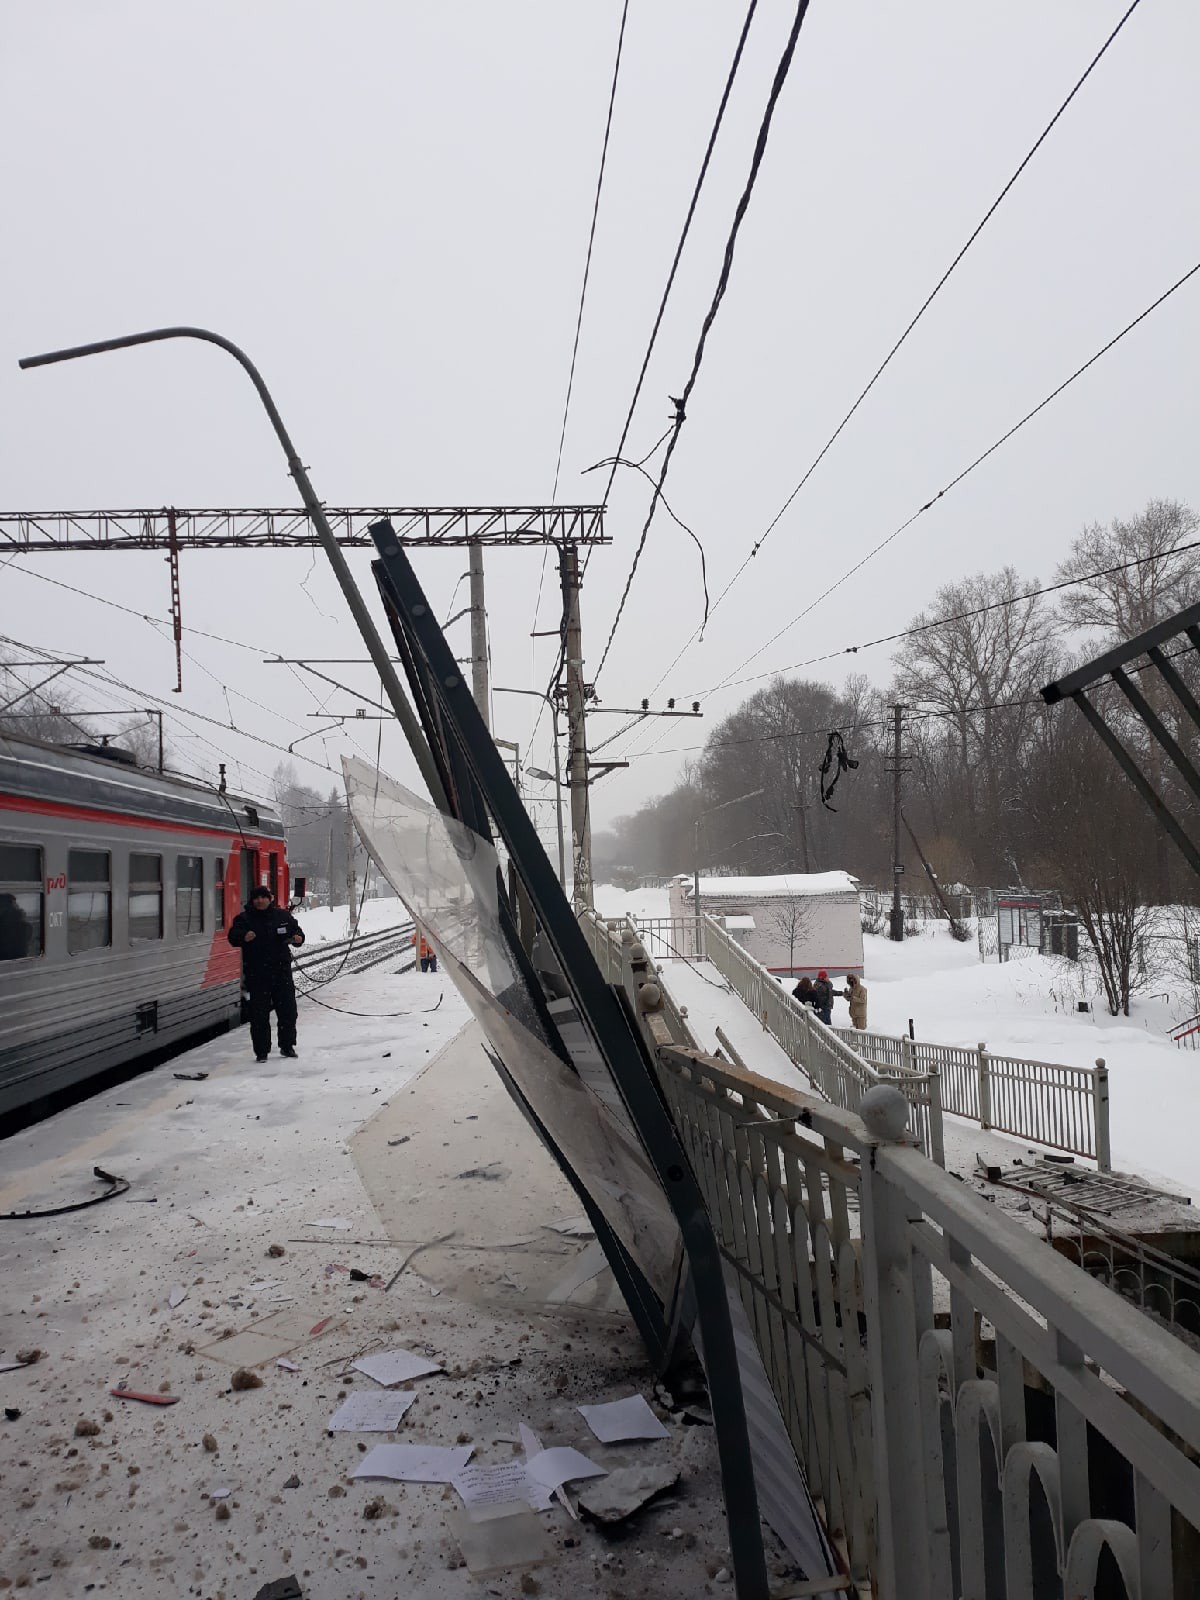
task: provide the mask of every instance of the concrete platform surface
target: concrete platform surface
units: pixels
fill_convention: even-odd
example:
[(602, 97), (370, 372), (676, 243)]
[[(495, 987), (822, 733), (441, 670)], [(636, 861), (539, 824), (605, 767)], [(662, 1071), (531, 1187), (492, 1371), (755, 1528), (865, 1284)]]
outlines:
[[(128, 1194), (69, 1216), (0, 1222), (0, 1366), (32, 1347), (44, 1352), (34, 1364), (0, 1374), (3, 1407), (20, 1414), (0, 1420), (0, 1588), (54, 1596), (254, 1598), (263, 1585), (294, 1572), (306, 1600), (531, 1594), (683, 1597), (727, 1593), (725, 1528), (710, 1429), (668, 1421), (669, 1440), (607, 1448), (592, 1441), (575, 1405), (654, 1391), (635, 1332), (596, 1278), (577, 1291), (591, 1305), (556, 1304), (548, 1295), (588, 1244), (544, 1229), (579, 1208), (481, 1060), (458, 997), (442, 978), (372, 972), (337, 980), (301, 1007), (299, 1060), (254, 1065), (245, 1032), (231, 1034), (0, 1144), (0, 1212), (63, 1205), (98, 1192), (94, 1164), (131, 1180)], [(551, 1444), (574, 1444), (605, 1465), (679, 1466), (680, 1487), (613, 1539), (557, 1508), (539, 1518), (549, 1546), (544, 1564), (473, 1577), (451, 1528), (461, 1502), (452, 1487), (351, 1480), (365, 1450), (381, 1442), (472, 1444), (481, 1464), (512, 1461), (522, 1420)], [(328, 1419), (345, 1397), (376, 1389), (348, 1364), (362, 1354), (396, 1345), (434, 1357), (445, 1372), (416, 1380), (417, 1399), (394, 1434), (328, 1433)], [(384, 1285), (418, 1242), (455, 1227), (455, 1251), (416, 1257), (388, 1291)], [(110, 1395), (119, 1386), (179, 1401), (163, 1408)], [(497, 1163), (503, 1180), (457, 1179), (455, 1173)], [(499, 1253), (491, 1247), (528, 1234), (535, 1243)], [(262, 1387), (233, 1388), (240, 1366)], [(209, 1073), (202, 1082), (175, 1079), (179, 1071)]]

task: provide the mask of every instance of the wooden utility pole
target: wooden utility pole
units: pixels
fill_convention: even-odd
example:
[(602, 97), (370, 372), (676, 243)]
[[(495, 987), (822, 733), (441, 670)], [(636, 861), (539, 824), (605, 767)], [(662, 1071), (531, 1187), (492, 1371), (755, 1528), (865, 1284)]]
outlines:
[(903, 866), (900, 860), (902, 811), (902, 766), (901, 751), (902, 729), (902, 705), (893, 704), (893, 896), (890, 923), (890, 936), (893, 941), (903, 942), (904, 934), (900, 879), (903, 873)]
[(483, 546), (476, 542), (469, 547), (470, 605), (472, 685), (474, 699), (485, 726), (490, 730), (488, 654), (484, 583)]
[(570, 794), (573, 874), (572, 902), (576, 912), (593, 906), (587, 748), (585, 718), (586, 687), (584, 682), (580, 614), (578, 548), (574, 541), (564, 541), (559, 548), (560, 579), (563, 603), (564, 632), (563, 643), (568, 725), (568, 786)]

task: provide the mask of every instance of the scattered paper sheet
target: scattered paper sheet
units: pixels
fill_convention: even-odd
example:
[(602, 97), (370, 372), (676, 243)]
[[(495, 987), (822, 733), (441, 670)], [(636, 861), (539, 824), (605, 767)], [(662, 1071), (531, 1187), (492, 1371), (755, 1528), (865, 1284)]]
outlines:
[(299, 1366), (293, 1362), (284, 1358), (279, 1358), (276, 1362), (277, 1367), (281, 1368), (288, 1371), (296, 1372), (300, 1370)]
[(528, 1506), (529, 1481), (525, 1461), (515, 1461), (496, 1466), (469, 1465), (453, 1478), (453, 1485), (468, 1508), (518, 1503), (523, 1510)]
[(354, 1478), (384, 1478), (400, 1481), (442, 1483), (451, 1483), (467, 1464), (473, 1452), (474, 1445), (448, 1447), (388, 1444), (377, 1446), (367, 1454), (353, 1474)]
[(405, 1413), (418, 1397), (412, 1392), (393, 1393), (377, 1391), (349, 1395), (327, 1423), (329, 1431), (348, 1431), (359, 1432), (392, 1431), (398, 1427)]
[(399, 1348), (369, 1355), (352, 1363), (353, 1369), (366, 1375), (385, 1388), (422, 1376), (443, 1370), (440, 1363), (405, 1349)]
[[(570, 1509), (565, 1493), (561, 1490), (548, 1489), (541, 1483), (529, 1476), (527, 1471), (527, 1485), (525, 1497), (534, 1511), (548, 1511), (556, 1494), (563, 1505)], [(528, 1462), (542, 1452), (544, 1448), (541, 1438), (523, 1422), (518, 1422), (520, 1441), (524, 1452), (526, 1471), (528, 1467)]]
[(624, 1441), (657, 1439), (670, 1437), (669, 1430), (659, 1421), (643, 1396), (639, 1394), (607, 1403), (595, 1405), (582, 1405), (577, 1407), (595, 1437), (602, 1443), (615, 1443)]
[(527, 1470), (531, 1479), (550, 1490), (556, 1489), (564, 1483), (578, 1479), (606, 1475), (606, 1469), (598, 1465), (572, 1447), (552, 1447), (539, 1452), (528, 1461)]
[(0, 1364), (0, 1373), (17, 1370), (29, 1364), (28, 1363), (16, 1362), (5, 1362)]
[(351, 1227), (350, 1222), (340, 1218), (323, 1218), (310, 1221), (307, 1225), (313, 1227), (331, 1228), (343, 1231), (350, 1231)]
[(209, 1498), (213, 1500), (218, 1500), (227, 1498), (232, 1494), (233, 1490), (232, 1485), (223, 1485), (209, 1489)]
[(177, 1307), (187, 1298), (188, 1291), (186, 1287), (180, 1286), (175, 1286), (169, 1293), (168, 1298), (169, 1306), (173, 1309)]

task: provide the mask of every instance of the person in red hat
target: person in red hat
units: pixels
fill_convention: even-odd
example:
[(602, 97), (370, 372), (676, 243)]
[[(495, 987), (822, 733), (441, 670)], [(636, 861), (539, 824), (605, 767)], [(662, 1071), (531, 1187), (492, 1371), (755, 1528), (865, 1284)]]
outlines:
[(828, 1026), (832, 1024), (832, 1012), (834, 992), (826, 970), (821, 969), (813, 986), (813, 1006), (819, 1019)]

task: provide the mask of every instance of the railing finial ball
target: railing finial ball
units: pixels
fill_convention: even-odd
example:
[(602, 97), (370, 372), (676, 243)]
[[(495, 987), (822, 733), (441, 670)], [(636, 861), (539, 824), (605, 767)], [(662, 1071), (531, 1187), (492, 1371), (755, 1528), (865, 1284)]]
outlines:
[(908, 1122), (909, 1106), (905, 1096), (892, 1085), (880, 1084), (868, 1090), (863, 1096), (859, 1108), (859, 1115), (870, 1133), (876, 1138), (890, 1142), (897, 1142), (905, 1136)]

